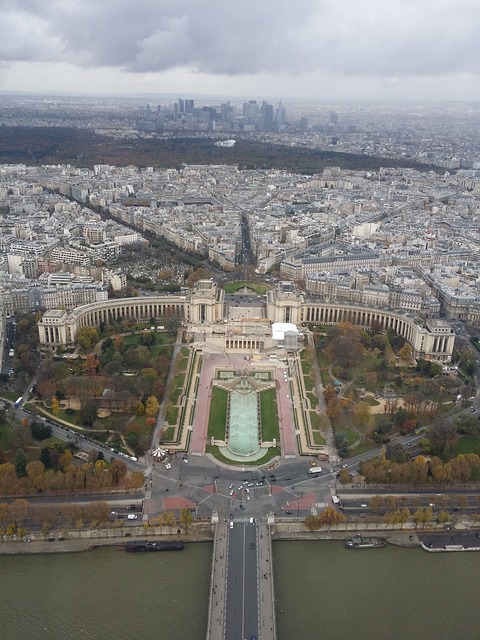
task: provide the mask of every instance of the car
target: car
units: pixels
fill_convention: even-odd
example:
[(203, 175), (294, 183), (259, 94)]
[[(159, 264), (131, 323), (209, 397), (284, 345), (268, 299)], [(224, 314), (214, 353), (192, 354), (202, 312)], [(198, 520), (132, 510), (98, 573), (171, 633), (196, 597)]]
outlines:
[(231, 530), (232, 530), (234, 526), (234, 524), (232, 520), (231, 520), (229, 524), (230, 531)]
[(183, 462), (186, 463), (188, 463), (188, 459), (187, 458), (183, 458)]
[(172, 465), (169, 463), (168, 462), (165, 466), (165, 469), (168, 470), (172, 469)]
[(253, 542), (251, 542), (250, 547), (251, 549), (255, 549), (255, 543)]
[(285, 513), (287, 515), (293, 515), (293, 511), (289, 510), (286, 510)]
[(240, 509), (240, 510), (244, 511), (245, 509), (244, 505), (242, 504), (239, 505)]
[(232, 488), (233, 490), (234, 485), (232, 484), (230, 484), (228, 488), (231, 490)]
[(288, 481), (292, 480), (292, 477), (290, 476), (288, 476), (284, 478), (284, 481)]
[(229, 495), (232, 496), (233, 496), (234, 492), (233, 489), (229, 491)]
[(359, 506), (362, 508), (368, 508), (368, 505), (364, 503)]

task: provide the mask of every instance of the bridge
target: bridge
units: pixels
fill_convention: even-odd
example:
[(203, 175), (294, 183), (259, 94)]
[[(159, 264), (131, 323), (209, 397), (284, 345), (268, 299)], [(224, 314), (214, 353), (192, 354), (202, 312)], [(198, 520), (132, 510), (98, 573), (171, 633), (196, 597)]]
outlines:
[(266, 521), (244, 518), (223, 522), (218, 522), (215, 527), (207, 634), (207, 640), (275, 640), (276, 636), (274, 601), (273, 566), (271, 547), (270, 525)]

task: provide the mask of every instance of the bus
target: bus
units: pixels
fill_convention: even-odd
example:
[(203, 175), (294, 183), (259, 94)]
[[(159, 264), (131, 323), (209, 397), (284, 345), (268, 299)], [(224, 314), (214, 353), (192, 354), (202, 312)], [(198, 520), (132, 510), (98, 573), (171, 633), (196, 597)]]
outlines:
[(428, 429), (428, 425), (426, 426), (422, 426), (415, 429), (414, 432), (415, 435), (418, 435), (424, 432)]
[(316, 474), (321, 473), (322, 469), (321, 467), (311, 467), (308, 471), (309, 474)]
[(21, 395), (15, 402), (14, 406), (17, 407), (19, 407), (22, 401), (23, 397)]

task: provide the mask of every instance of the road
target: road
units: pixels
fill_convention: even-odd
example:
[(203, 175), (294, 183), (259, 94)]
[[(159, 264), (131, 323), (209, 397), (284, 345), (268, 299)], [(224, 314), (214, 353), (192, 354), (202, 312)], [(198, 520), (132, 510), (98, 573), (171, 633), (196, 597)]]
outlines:
[(256, 525), (245, 522), (235, 522), (232, 528), (228, 528), (228, 541), (225, 585), (226, 589), (225, 637), (231, 640), (242, 640), (258, 635), (258, 621), (259, 617), (258, 596), (258, 589), (257, 542), (258, 530)]

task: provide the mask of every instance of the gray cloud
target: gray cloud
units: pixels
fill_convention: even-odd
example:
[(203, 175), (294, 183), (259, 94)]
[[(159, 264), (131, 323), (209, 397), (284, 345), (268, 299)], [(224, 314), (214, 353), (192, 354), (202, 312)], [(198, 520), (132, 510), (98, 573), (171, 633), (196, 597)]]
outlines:
[(403, 76), (442, 75), (463, 72), (480, 73), (480, 6), (476, 0), (420, 0), (243, 0), (234, 4), (218, 0), (186, 0), (182, 2), (167, 0), (76, 0), (22, 0), (4, 0), (2, 11), (2, 37), (0, 41), (0, 59), (6, 61), (33, 61), (66, 62), (82, 67), (115, 67), (136, 73), (165, 71), (181, 67), (195, 69), (202, 73), (231, 75), (267, 73), (303, 74), (318, 71), (342, 75)]

